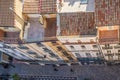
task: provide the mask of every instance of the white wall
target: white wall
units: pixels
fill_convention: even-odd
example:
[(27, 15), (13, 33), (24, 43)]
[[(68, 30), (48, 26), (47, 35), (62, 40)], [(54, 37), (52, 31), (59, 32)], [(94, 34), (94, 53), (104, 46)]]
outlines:
[(58, 13), (71, 12), (81, 12), (79, 11), (88, 12), (94, 12), (95, 8), (94, 10), (94, 4), (95, 4), (94, 0), (88, 0), (88, 4), (81, 4), (81, 1), (79, 0), (62, 0), (62, 7), (60, 7), (59, 0), (57, 2), (57, 7)]

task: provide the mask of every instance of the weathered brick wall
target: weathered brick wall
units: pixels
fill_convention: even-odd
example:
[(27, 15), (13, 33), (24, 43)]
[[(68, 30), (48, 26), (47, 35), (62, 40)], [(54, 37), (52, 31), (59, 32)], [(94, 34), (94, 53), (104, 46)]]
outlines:
[(102, 26), (115, 25), (119, 25), (120, 23), (120, 0), (95, 0), (95, 20), (96, 26), (99, 26), (97, 27)]
[(62, 36), (73, 35), (91, 35), (96, 34), (96, 31), (94, 17), (94, 12), (86, 12), (88, 13), (84, 12), (81, 12), (77, 13), (60, 13), (60, 24), (61, 34)]
[(14, 15), (10, 9), (9, 10), (10, 7), (15, 8), (13, 7), (14, 3), (14, 0), (0, 0), (0, 26), (14, 26)]
[(55, 37), (56, 35), (56, 18), (54, 18), (48, 19), (50, 18), (46, 19), (47, 23), (46, 24), (45, 33), (45, 37)]
[(56, 2), (58, 1), (54, 0), (25, 0), (24, 4), (23, 13), (56, 13), (57, 12), (56, 7), (57, 9)]

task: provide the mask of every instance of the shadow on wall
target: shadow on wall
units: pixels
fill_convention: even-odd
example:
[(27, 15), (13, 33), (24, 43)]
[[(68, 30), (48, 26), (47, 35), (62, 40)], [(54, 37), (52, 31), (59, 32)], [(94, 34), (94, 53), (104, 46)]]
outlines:
[(68, 2), (70, 3), (67, 5), (72, 6), (76, 3), (74, 2), (80, 2), (82, 0), (64, 0), (64, 2)]

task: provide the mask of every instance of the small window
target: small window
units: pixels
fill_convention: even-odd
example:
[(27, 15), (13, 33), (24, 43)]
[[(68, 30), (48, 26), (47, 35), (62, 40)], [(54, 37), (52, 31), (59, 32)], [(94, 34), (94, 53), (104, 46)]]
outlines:
[(93, 48), (97, 48), (97, 45), (93, 45)]
[(117, 44), (120, 45), (120, 43)]
[(26, 46), (22, 45), (17, 48), (23, 49), (27, 49), (25, 50), (30, 49)]
[(105, 44), (105, 47), (109, 47), (110, 45), (109, 44)]
[(27, 51), (27, 53), (32, 54), (38, 54), (36, 52), (32, 51)]
[(74, 49), (74, 46), (70, 46), (71, 49)]
[(110, 49), (109, 51), (108, 49), (107, 53), (111, 53)]
[(56, 43), (56, 41), (51, 42), (54, 43)]
[(63, 49), (62, 48), (61, 46), (57, 46), (57, 48), (59, 51)]
[(81, 58), (81, 55), (79, 53), (75, 53), (75, 55), (79, 58)]
[(90, 53), (86, 53), (87, 58), (88, 57), (92, 57)]
[(81, 4), (87, 4), (88, 2), (88, 0), (80, 0), (81, 2)]
[(118, 50), (118, 53), (120, 53), (120, 50)]
[(96, 53), (97, 56), (100, 56), (102, 54), (100, 53)]
[(83, 44), (81, 47), (82, 48), (84, 48), (82, 49), (86, 48)]

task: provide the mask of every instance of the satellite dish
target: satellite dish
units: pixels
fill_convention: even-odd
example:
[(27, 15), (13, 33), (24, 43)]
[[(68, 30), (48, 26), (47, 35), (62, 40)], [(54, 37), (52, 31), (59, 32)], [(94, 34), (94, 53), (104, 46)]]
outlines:
[(44, 24), (44, 19), (42, 15), (41, 15), (39, 19), (40, 24), (44, 25), (42, 24)]

